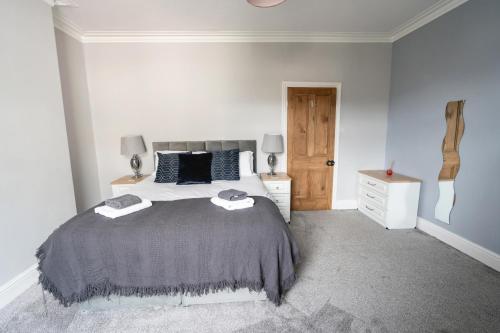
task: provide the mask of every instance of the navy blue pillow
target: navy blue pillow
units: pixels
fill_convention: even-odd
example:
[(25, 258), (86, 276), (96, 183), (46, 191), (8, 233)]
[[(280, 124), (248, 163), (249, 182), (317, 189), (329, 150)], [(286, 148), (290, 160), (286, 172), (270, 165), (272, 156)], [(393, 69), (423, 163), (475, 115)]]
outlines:
[(204, 184), (210, 184), (212, 180), (211, 173), (212, 153), (204, 153), (200, 154), (179, 154), (179, 164), (177, 185)]
[(212, 152), (213, 156), (211, 170), (212, 180), (240, 180), (239, 167), (239, 149), (232, 149), (234, 150), (216, 151)]
[[(155, 183), (176, 183), (178, 179), (179, 161), (179, 153), (175, 153), (167, 154), (158, 153), (158, 164), (156, 174)], [(184, 154), (192, 154), (189, 152), (187, 153), (181, 153)]]

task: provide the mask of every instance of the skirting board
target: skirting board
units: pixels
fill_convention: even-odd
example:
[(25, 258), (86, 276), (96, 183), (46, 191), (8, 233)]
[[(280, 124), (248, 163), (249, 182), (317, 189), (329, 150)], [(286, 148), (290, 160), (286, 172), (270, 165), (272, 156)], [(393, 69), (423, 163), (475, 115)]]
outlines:
[(333, 209), (338, 210), (350, 210), (357, 209), (357, 200), (338, 200), (334, 202)]
[(15, 277), (0, 287), (0, 309), (7, 305), (29, 288), (34, 284), (38, 282), (38, 277), (37, 264), (35, 264), (26, 270)]
[(451, 232), (423, 218), (419, 217), (417, 219), (417, 229), (418, 229), (434, 237), (451, 246), (477, 260), (499, 272), (500, 270), (500, 255), (493, 252), (481, 246)]

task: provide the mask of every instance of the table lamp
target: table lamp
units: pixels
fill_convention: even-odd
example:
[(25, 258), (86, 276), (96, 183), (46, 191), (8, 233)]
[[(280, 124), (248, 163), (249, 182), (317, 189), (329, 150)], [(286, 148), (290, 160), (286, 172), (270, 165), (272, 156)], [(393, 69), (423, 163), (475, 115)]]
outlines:
[(283, 138), (281, 134), (265, 134), (263, 140), (262, 151), (270, 154), (268, 157), (268, 164), (270, 168), (268, 175), (276, 175), (275, 170), (274, 172), (277, 162), (276, 153), (283, 153)]
[(146, 153), (146, 148), (142, 136), (138, 135), (132, 135), (128, 136), (121, 137), (121, 155), (132, 156), (130, 161), (130, 165), (133, 171), (133, 178), (135, 179), (139, 178), (143, 176), (140, 172), (142, 166), (142, 162), (138, 154)]

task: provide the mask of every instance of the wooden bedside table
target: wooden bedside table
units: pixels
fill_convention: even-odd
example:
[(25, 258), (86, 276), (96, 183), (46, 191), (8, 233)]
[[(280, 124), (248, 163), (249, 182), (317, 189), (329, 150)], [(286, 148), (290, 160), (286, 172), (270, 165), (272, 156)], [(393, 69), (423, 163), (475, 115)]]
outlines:
[(261, 173), (260, 177), (265, 186), (270, 193), (272, 197), (272, 199), (278, 207), (286, 222), (290, 222), (290, 212), (291, 190), (291, 178), (285, 173), (278, 173), (274, 176), (271, 176), (266, 173)]
[(140, 182), (150, 175), (144, 175), (141, 177), (136, 179), (131, 176), (124, 176), (115, 180), (111, 183), (113, 197), (119, 196), (130, 193), (134, 185)]

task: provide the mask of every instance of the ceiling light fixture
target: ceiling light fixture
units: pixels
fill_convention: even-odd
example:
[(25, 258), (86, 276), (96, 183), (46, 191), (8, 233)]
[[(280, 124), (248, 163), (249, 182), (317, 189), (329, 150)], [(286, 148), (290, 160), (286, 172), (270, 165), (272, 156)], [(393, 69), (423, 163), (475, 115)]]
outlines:
[(263, 8), (272, 7), (279, 5), (286, 1), (287, 0), (248, 0), (246, 1), (254, 6)]

